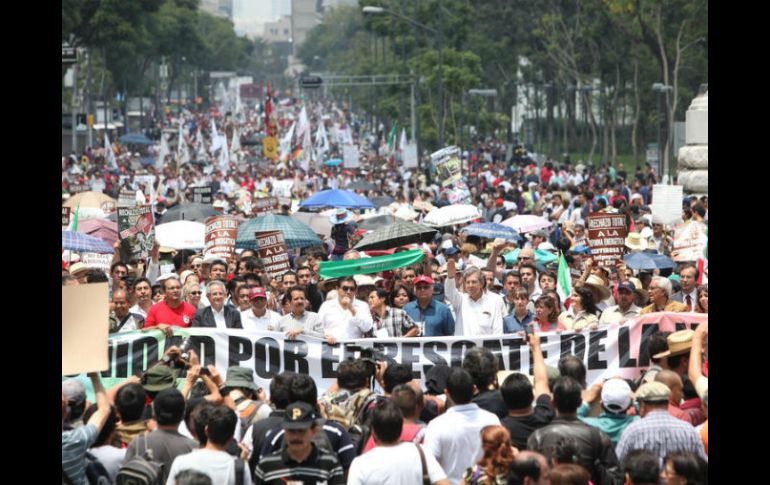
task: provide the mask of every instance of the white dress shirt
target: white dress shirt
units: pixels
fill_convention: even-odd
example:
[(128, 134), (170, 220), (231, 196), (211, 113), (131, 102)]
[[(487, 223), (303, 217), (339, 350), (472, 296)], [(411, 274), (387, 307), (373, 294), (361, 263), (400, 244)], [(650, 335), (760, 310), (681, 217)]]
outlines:
[(240, 312), (242, 325), (243, 329), (255, 331), (258, 330), (278, 331), (278, 323), (281, 317), (274, 311), (267, 309), (261, 317), (257, 317), (254, 313), (253, 309), (250, 309)]
[(224, 304), (218, 313), (212, 306), (211, 308), (214, 319), (216, 324), (216, 328), (221, 329), (227, 329), (226, 321), (224, 314)]
[(483, 292), (481, 297), (475, 301), (466, 293), (461, 293), (457, 290), (454, 278), (447, 278), (445, 285), (446, 298), (456, 312), (456, 336), (498, 335), (503, 333), (503, 317), (505, 313), (505, 304), (503, 299), (500, 295), (486, 291)]
[(373, 321), (369, 307), (366, 303), (357, 299), (353, 299), (352, 304), (356, 313), (355, 317), (350, 310), (344, 310), (341, 306), (338, 298), (326, 301), (321, 306), (318, 314), (322, 324), (325, 334), (333, 336), (336, 340), (362, 338), (364, 334), (372, 329), (373, 325)]

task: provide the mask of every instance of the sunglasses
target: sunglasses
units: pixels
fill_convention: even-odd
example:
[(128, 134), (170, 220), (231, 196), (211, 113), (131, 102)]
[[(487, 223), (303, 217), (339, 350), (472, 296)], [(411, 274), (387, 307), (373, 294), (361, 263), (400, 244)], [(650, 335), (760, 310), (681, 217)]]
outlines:
[(195, 295), (200, 295), (203, 293), (200, 291), (191, 291), (193, 292), (189, 292), (188, 294)]
[(356, 290), (356, 288), (354, 287), (347, 286), (343, 286), (339, 288), (341, 291), (348, 292), (352, 292)]

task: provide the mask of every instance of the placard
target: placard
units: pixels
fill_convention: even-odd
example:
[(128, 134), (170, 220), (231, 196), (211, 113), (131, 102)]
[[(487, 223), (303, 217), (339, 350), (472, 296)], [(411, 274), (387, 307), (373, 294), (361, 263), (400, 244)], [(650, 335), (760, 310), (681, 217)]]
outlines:
[(410, 143), (405, 146), (403, 153), (403, 166), (406, 168), (418, 168), (418, 162), (417, 145), (414, 143)]
[(62, 375), (69, 375), (87, 372), (99, 372), (109, 370), (108, 334), (109, 302), (108, 282), (82, 285), (67, 285), (62, 287)]
[(109, 273), (112, 264), (113, 254), (85, 253), (81, 253), (81, 261), (86, 267), (94, 269), (98, 269)]
[(70, 222), (71, 212), (71, 208), (67, 207), (62, 207), (62, 226), (63, 228), (67, 228), (69, 226)]
[(263, 198), (256, 198), (251, 201), (252, 210), (254, 215), (257, 216), (269, 214), (272, 214), (278, 211), (280, 207), (279, 205), (279, 201), (277, 197), (265, 197)]
[(615, 214), (600, 212), (589, 214), (586, 220), (586, 228), (588, 235), (588, 242), (593, 260), (603, 267), (612, 267), (618, 259), (622, 259), (624, 253), (626, 232), (627, 233), (625, 216), (621, 214)]
[(652, 212), (652, 222), (656, 224), (677, 224), (682, 222), (682, 212), (683, 186), (679, 185), (654, 185), (653, 187), (651, 208)]
[(71, 194), (75, 194), (83, 192), (90, 191), (90, 186), (87, 184), (69, 184), (69, 191)]
[(153, 214), (150, 204), (130, 208), (122, 207), (118, 207), (118, 227), (119, 237), (121, 241), (121, 260), (125, 261), (138, 260), (143, 260), (147, 258), (153, 246), (155, 237)]
[(204, 255), (215, 255), (226, 261), (230, 260), (234, 256), (239, 222), (237, 219), (231, 216), (214, 216), (206, 219), (205, 224), (205, 244)]
[(437, 177), (441, 182), (442, 187), (445, 187), (460, 180), (462, 176), (462, 167), (460, 157), (460, 149), (454, 145), (440, 150), (431, 154), (431, 159), (437, 174)]
[(277, 197), (281, 197), (292, 198), (292, 189), (294, 185), (294, 179), (285, 179), (283, 180), (277, 180), (273, 182), (273, 186), (272, 195)]
[(674, 249), (671, 254), (671, 258), (677, 262), (688, 261), (692, 262), (704, 257), (704, 253), (707, 242), (707, 235), (706, 233), (707, 227), (704, 223), (696, 221), (691, 221), (675, 226), (674, 241)]
[(355, 168), (359, 167), (359, 150), (357, 146), (352, 144), (343, 145), (343, 163), (345, 168)]
[(283, 274), (291, 269), (289, 261), (288, 250), (282, 231), (256, 231), (255, 235), (258, 251), (258, 256), (263, 260), (265, 272), (273, 277)]
[(118, 207), (136, 207), (137, 204), (136, 197), (137, 192), (135, 190), (125, 189), (121, 189), (119, 193)]
[(192, 201), (195, 203), (208, 204), (212, 203), (212, 186), (205, 186), (203, 187), (192, 187)]

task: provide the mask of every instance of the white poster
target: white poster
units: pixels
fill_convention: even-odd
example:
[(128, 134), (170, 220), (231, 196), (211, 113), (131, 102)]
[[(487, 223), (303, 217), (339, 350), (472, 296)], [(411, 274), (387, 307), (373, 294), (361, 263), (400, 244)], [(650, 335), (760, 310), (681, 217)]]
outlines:
[(286, 179), (284, 180), (277, 180), (273, 182), (273, 189), (271, 195), (278, 197), (282, 197), (291, 198), (293, 193), (291, 193), (294, 183), (294, 179)]
[(707, 227), (704, 223), (696, 221), (691, 221), (679, 225), (675, 227), (674, 244), (674, 249), (671, 254), (671, 258), (677, 262), (684, 261), (688, 261), (692, 262), (704, 257), (705, 248), (708, 240), (706, 232)]
[(672, 225), (682, 222), (682, 212), (683, 186), (679, 185), (654, 185), (652, 195), (652, 204), (651, 204), (653, 223), (666, 224)]
[(417, 168), (418, 166), (417, 146), (414, 142), (406, 145), (404, 149), (403, 160), (403, 166), (406, 168)]
[(355, 168), (359, 167), (359, 151), (357, 145), (343, 145), (343, 162), (345, 168)]

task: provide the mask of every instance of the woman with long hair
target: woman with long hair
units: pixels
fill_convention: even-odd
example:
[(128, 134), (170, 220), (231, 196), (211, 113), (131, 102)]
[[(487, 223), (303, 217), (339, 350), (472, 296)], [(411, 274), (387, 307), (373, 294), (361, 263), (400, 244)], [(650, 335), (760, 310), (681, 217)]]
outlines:
[(571, 305), (569, 310), (562, 312), (558, 319), (560, 323), (570, 330), (580, 331), (587, 327), (592, 330), (598, 328), (597, 308), (591, 291), (585, 287), (578, 287), (573, 289), (573, 293), (571, 299)]
[(390, 295), (390, 301), (388, 302), (393, 308), (403, 309), (404, 305), (415, 299), (413, 292), (406, 286), (402, 284), (398, 283), (393, 288)]
[(555, 331), (560, 332), (567, 329), (564, 325), (558, 322), (559, 312), (554, 299), (548, 296), (540, 296), (535, 303), (535, 319), (532, 323), (535, 332), (542, 332)]
[(695, 311), (699, 313), (708, 313), (708, 285), (704, 284), (697, 288), (697, 301)]
[(508, 483), (507, 479), (508, 471), (517, 451), (510, 443), (510, 433), (506, 428), (500, 425), (492, 425), (483, 427), (481, 431), (482, 448), (483, 454), (476, 465), (467, 469), (460, 485), (500, 485)]

